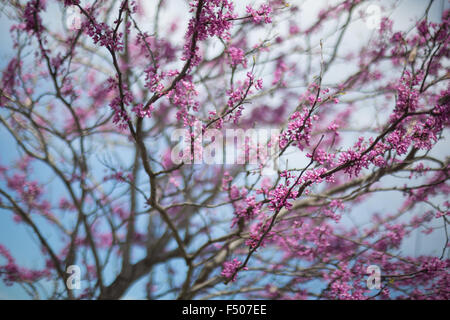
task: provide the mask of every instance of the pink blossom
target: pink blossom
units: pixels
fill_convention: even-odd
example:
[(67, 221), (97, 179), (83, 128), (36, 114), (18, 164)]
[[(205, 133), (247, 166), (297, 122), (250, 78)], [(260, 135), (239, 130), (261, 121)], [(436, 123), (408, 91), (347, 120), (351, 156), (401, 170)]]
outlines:
[[(231, 261), (227, 261), (223, 263), (223, 269), (221, 273), (222, 276), (232, 281), (232, 282), (236, 281), (237, 275), (237, 271), (239, 270), (242, 263), (241, 261), (237, 260), (237, 258), (235, 258)], [(247, 270), (247, 268), (245, 267), (241, 269), (243, 270)]]

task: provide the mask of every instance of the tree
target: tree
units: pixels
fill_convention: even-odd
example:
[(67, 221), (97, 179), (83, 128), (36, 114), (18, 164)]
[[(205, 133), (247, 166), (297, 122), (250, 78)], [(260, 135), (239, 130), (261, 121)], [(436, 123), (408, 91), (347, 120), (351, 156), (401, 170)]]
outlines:
[[(0, 116), (3, 144), (14, 151), (1, 155), (0, 203), (2, 219), (15, 220), (0, 228), (25, 228), (32, 234), (22, 241), (30, 248), (36, 243), (42, 260), (31, 265), (21, 265), (16, 258), (22, 254), (0, 243), (0, 276), (7, 285), (21, 286), (33, 298), (90, 299), (120, 299), (131, 290), (151, 299), (161, 298), (366, 299), (390, 298), (449, 299), (450, 276), (448, 272), (449, 173), (448, 132), (450, 109), (449, 36), (450, 10), (444, 10), (444, 3), (429, 1), (412, 24), (398, 28), (389, 15), (397, 10), (398, 2), (336, 1), (326, 5), (290, 3), (279, 0), (256, 3), (226, 0), (156, 1), (149, 4), (143, 1), (11, 0), (2, 6), (3, 17), (13, 24), (9, 31), (14, 45), (1, 77)], [(415, 240), (426, 242), (427, 252), (413, 252)], [(81, 276), (80, 290), (71, 285), (77, 275)]]

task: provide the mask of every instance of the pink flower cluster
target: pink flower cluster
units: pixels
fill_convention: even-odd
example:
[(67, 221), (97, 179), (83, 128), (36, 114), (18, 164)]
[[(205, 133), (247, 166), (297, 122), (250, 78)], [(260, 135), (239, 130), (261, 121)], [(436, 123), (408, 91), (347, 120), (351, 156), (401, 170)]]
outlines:
[(272, 14), (272, 9), (269, 5), (265, 4), (262, 4), (257, 11), (254, 9), (249, 5), (246, 6), (246, 12), (250, 14), (252, 16), (253, 20), (256, 24), (258, 24), (264, 21), (264, 23), (268, 24), (272, 22), (272, 18), (270, 16), (271, 12)]
[(102, 179), (105, 181), (114, 180), (120, 182), (132, 181), (133, 179), (133, 177), (131, 173), (126, 174), (122, 171), (118, 171), (112, 174), (108, 175), (107, 175)]
[[(221, 273), (222, 276), (233, 282), (236, 281), (237, 275), (237, 271), (242, 263), (242, 262), (235, 258), (231, 261), (227, 261), (223, 263), (223, 269)], [(241, 269), (243, 270), (247, 270), (247, 268), (245, 267)]]
[[(8, 188), (15, 191), (20, 198), (27, 206), (29, 210), (36, 210), (40, 212), (45, 215), (49, 214), (50, 207), (50, 203), (46, 200), (41, 200), (44, 191), (42, 186), (36, 181), (27, 181), (25, 174), (16, 173), (11, 177), (6, 177), (7, 184)], [(14, 217), (18, 222), (22, 219), (18, 216)]]
[(242, 115), (243, 108), (243, 103), (245, 99), (248, 95), (252, 93), (251, 89), (253, 86), (256, 90), (260, 90), (262, 87), (262, 80), (258, 78), (255, 82), (254, 76), (251, 72), (247, 72), (247, 78), (243, 81), (238, 81), (236, 88), (232, 85), (226, 92), (228, 99), (227, 104), (230, 110), (237, 110), (231, 115), (231, 119), (233, 119), (234, 123), (238, 123), (238, 122)]
[(192, 80), (192, 77), (188, 75), (178, 82), (173, 90), (170, 91), (167, 95), (173, 105), (177, 106), (179, 110), (176, 115), (177, 120), (182, 120), (184, 126), (193, 126), (196, 120), (194, 116), (189, 113), (189, 110), (198, 111), (199, 103), (196, 99), (198, 95), (195, 85)]
[(363, 168), (368, 169), (371, 163), (377, 166), (382, 167), (386, 164), (383, 155), (385, 151), (389, 149), (389, 147), (386, 143), (379, 142), (369, 151), (367, 145), (374, 143), (373, 138), (369, 138), (367, 143), (363, 137), (359, 137), (357, 142), (352, 146), (354, 147), (340, 153), (337, 163), (338, 166), (345, 166), (344, 171), (345, 173), (349, 174), (350, 177), (354, 176), (358, 176)]
[(77, 5), (80, 3), (80, 0), (62, 0), (64, 1), (64, 5), (66, 6)]
[(245, 58), (245, 54), (243, 50), (240, 48), (238, 48), (233, 46), (227, 49), (227, 50), (230, 60), (230, 65), (233, 67), (235, 67), (239, 65), (240, 63), (245, 68), (247, 67), (247, 63)]
[(125, 130), (128, 126), (128, 122), (130, 119), (124, 107), (130, 105), (133, 101), (133, 96), (131, 92), (130, 92), (125, 84), (123, 84), (122, 91), (122, 95), (120, 94), (119, 85), (117, 81), (109, 77), (108, 82), (110, 91), (116, 91), (116, 97), (114, 97), (110, 104), (111, 110), (112, 108), (114, 112), (113, 123), (117, 124), (120, 130)]
[(325, 166), (326, 167), (331, 167), (334, 163), (334, 159), (335, 161), (336, 154), (332, 153), (328, 153), (322, 149), (317, 148), (313, 156), (311, 153), (307, 153), (307, 157), (312, 159), (321, 165)]
[(286, 64), (282, 59), (278, 59), (275, 67), (274, 76), (272, 81), (272, 85), (279, 84), (283, 86), (286, 86), (286, 82), (282, 80), (284, 75), (288, 69), (287, 65)]
[(38, 279), (47, 278), (47, 279), (51, 276), (49, 269), (37, 270), (33, 270), (22, 267), (20, 267), (16, 264), (15, 260), (10, 253), (4, 246), (0, 244), (0, 257), (3, 256), (8, 262), (4, 265), (0, 265), (0, 278), (3, 278), (3, 280), (8, 287), (18, 282), (34, 282), (40, 280)]
[(261, 221), (252, 225), (250, 228), (249, 238), (245, 240), (245, 244), (251, 249), (255, 249), (254, 250), (258, 249), (258, 247), (265, 247), (266, 244), (269, 239), (272, 238), (273, 234), (272, 232), (268, 231), (269, 227), (269, 222), (265, 222)]
[(143, 118), (151, 118), (152, 114), (152, 110), (153, 112), (154, 108), (151, 104), (147, 109), (144, 109), (144, 107), (142, 103), (140, 103), (133, 107), (132, 110), (138, 117)]
[(405, 70), (405, 73), (396, 87), (398, 97), (396, 105), (393, 113), (391, 116), (391, 122), (394, 122), (404, 115), (405, 113), (412, 112), (416, 111), (419, 107), (419, 91), (413, 87), (417, 86), (423, 77), (420, 75), (414, 77), (412, 74)]
[(309, 109), (305, 107), (302, 112), (297, 111), (293, 113), (291, 117), (286, 131), (282, 133), (280, 140), (280, 148), (285, 148), (291, 141), (295, 145), (302, 151), (306, 146), (309, 146), (311, 137), (312, 127), (312, 121), (318, 120), (318, 115), (311, 115)]
[(121, 39), (124, 33), (120, 32), (116, 34), (112, 28), (104, 22), (100, 23), (93, 21), (88, 20), (83, 24), (87, 34), (93, 39), (94, 43), (107, 48), (113, 51), (119, 51), (123, 50), (123, 43)]
[(183, 60), (191, 60), (190, 66), (192, 67), (198, 65), (200, 61), (199, 48), (197, 44), (193, 47), (193, 41), (202, 41), (214, 36), (221, 37), (225, 39), (229, 39), (230, 35), (228, 31), (231, 29), (233, 20), (237, 17), (234, 11), (234, 5), (232, 1), (226, 0), (195, 0), (190, 3), (191, 8), (189, 12), (199, 12), (199, 14), (194, 14), (194, 17), (190, 20), (187, 31), (185, 36), (187, 40), (184, 47)]
[(152, 65), (149, 66), (149, 67), (144, 70), (144, 72), (146, 75), (145, 82), (146, 80), (145, 87), (148, 88), (151, 92), (155, 92), (162, 93), (164, 86), (161, 82), (165, 77), (165, 73), (158, 74), (158, 70)]
[(278, 185), (276, 188), (270, 191), (269, 196), (270, 201), (269, 208), (273, 211), (279, 211), (284, 207), (288, 210), (292, 208), (292, 203), (287, 200), (293, 200), (297, 198), (298, 192), (292, 188), (287, 185)]
[(42, 31), (42, 20), (39, 15), (40, 11), (45, 10), (46, 4), (46, 0), (29, 0), (26, 5), (23, 14), (23, 18), (25, 21), (25, 30), (33, 33)]
[[(17, 69), (22, 64), (15, 58), (13, 58), (8, 64), (2, 75), (2, 89), (7, 95), (11, 95), (13, 92), (16, 84), (17, 78)], [(0, 95), (0, 107), (5, 104), (8, 100), (2, 95)]]
[[(233, 218), (231, 228), (235, 225), (240, 221), (249, 221), (256, 216), (261, 212), (260, 210), (262, 206), (262, 202), (257, 202), (254, 195), (245, 198), (245, 201), (239, 202), (235, 205), (235, 217)], [(239, 192), (235, 186), (232, 186), (230, 194), (235, 199), (239, 196)]]

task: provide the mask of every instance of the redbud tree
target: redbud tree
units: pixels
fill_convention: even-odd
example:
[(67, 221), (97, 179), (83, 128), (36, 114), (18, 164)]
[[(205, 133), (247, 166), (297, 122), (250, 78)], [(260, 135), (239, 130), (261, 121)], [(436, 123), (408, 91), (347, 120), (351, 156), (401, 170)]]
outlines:
[[(169, 1), (93, 0), (9, 0), (1, 5), (2, 21), (8, 24), (10, 43), (2, 49), (0, 100), (1, 155), (0, 160), (0, 275), (3, 293), (14, 287), (33, 298), (56, 299), (117, 299), (125, 297), (179, 299), (449, 299), (449, 158), (448, 129), (450, 117), (449, 46), (450, 11), (445, 1), (425, 1), (409, 17), (401, 19), (407, 10), (398, 1), (242, 1), (220, 0)], [(267, 134), (267, 139), (252, 140), (248, 131)], [(30, 263), (22, 257), (31, 250), (37, 258)], [(182, 139), (174, 139), (173, 132), (184, 132)], [(25, 230), (26, 238), (13, 236)], [(225, 133), (235, 131), (231, 139)]]

